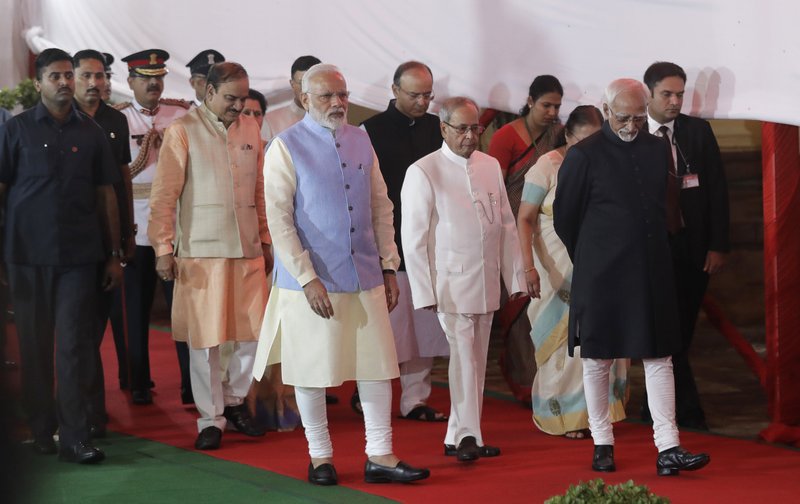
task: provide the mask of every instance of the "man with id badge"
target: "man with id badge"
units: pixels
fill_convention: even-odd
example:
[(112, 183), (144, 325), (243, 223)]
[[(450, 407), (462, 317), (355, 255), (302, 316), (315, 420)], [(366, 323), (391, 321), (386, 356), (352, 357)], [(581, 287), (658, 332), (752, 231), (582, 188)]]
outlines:
[[(677, 422), (679, 426), (707, 430), (707, 425), (689, 360), (689, 351), (699, 310), (711, 275), (718, 273), (724, 267), (729, 249), (729, 207), (727, 185), (719, 148), (713, 132), (707, 121), (680, 113), (685, 89), (686, 74), (680, 66), (667, 62), (656, 62), (645, 71), (644, 81), (651, 93), (648, 105), (648, 124), (650, 133), (662, 138), (670, 147), (672, 166), (670, 180), (674, 188), (671, 194), (668, 188), (667, 210), (677, 224), (670, 227), (670, 245), (677, 292), (682, 346), (673, 358), (676, 393)], [(649, 411), (643, 409), (643, 418), (649, 418)]]

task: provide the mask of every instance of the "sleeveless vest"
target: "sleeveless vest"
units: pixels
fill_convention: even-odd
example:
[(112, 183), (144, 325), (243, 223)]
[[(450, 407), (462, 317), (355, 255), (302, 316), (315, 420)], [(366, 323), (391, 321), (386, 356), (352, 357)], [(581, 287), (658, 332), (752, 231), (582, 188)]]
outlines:
[(176, 230), (176, 250), (179, 257), (203, 257), (254, 258), (262, 255), (258, 216), (255, 201), (256, 186), (259, 152), (262, 147), (258, 128), (255, 122), (247, 118), (241, 118), (226, 129), (206, 107), (202, 106), (194, 109), (176, 122), (185, 128), (188, 139), (188, 157), (184, 187), (178, 203), (178, 216)]
[[(295, 227), (304, 249), (308, 251), (316, 273), (329, 292), (354, 292), (371, 289), (383, 284), (383, 276), (372, 224), (371, 183), (374, 157), (368, 134), (354, 126), (344, 125), (334, 133), (318, 124), (307, 114), (303, 120), (278, 135), (289, 151), (294, 167), (296, 182), (294, 213)], [(276, 255), (274, 283), (277, 287), (293, 290), (302, 290), (296, 279), (290, 275), (281, 262), (280, 257)]]

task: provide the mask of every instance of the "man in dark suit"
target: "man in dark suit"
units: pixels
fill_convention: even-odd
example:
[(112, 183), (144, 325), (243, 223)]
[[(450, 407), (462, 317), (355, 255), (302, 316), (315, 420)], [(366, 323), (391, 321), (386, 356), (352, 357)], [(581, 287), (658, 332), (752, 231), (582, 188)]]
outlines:
[[(709, 276), (723, 269), (729, 249), (729, 207), (727, 185), (719, 148), (711, 127), (707, 121), (681, 114), (686, 78), (684, 70), (674, 63), (658, 62), (651, 65), (644, 74), (644, 81), (650, 91), (648, 110), (649, 131), (669, 145), (674, 166), (674, 177), (678, 180), (675, 202), (681, 218), (681, 225), (671, 231), (669, 236), (678, 302), (682, 346), (673, 358), (676, 393), (677, 421), (679, 426), (704, 430), (708, 429), (689, 359), (689, 351), (699, 310), (708, 284)], [(643, 416), (648, 417), (650, 411), (643, 411)]]

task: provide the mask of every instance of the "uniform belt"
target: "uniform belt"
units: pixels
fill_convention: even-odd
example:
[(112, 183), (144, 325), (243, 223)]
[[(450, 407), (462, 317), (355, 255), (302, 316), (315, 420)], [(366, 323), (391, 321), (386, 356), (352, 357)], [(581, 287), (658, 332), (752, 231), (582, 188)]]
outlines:
[(152, 183), (143, 183), (139, 184), (135, 183), (132, 186), (133, 199), (138, 200), (149, 199), (150, 197)]

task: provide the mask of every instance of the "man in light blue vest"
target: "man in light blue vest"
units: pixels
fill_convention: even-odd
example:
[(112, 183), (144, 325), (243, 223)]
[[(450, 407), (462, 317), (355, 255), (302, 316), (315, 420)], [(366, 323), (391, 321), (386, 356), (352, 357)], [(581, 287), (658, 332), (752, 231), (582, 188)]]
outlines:
[(302, 80), (302, 103), (308, 114), (273, 140), (266, 155), (264, 180), (268, 223), (273, 233), (275, 264), (273, 286), (266, 309), (253, 376), (260, 380), (267, 364), (281, 362), (283, 383), (293, 385), (312, 459), (307, 472), (310, 483), (333, 486), (339, 481), (332, 463), (333, 451), (327, 424), (325, 389), (356, 379), (365, 419), (367, 461), (364, 468), (365, 482), (407, 482), (428, 478), (429, 470), (410, 467), (393, 454), (391, 422), (391, 379), (400, 375), (388, 313), (397, 305), (398, 291), (395, 274), (400, 261), (394, 240), (392, 205), (367, 133), (346, 123), (349, 94), (344, 77), (335, 66), (319, 64), (309, 68)]

